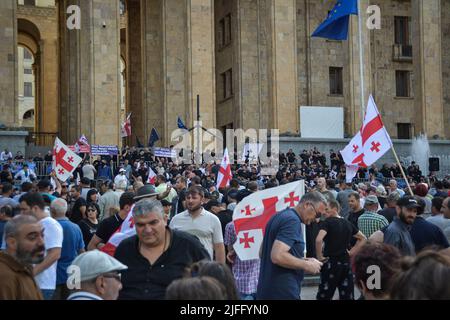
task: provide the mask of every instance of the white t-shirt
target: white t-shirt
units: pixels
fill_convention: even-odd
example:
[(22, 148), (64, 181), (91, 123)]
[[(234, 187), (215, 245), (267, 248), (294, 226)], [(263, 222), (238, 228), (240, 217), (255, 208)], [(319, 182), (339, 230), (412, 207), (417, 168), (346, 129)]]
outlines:
[(217, 216), (210, 212), (204, 209), (197, 218), (193, 219), (187, 210), (173, 217), (170, 223), (170, 228), (183, 231), (190, 233), (198, 238), (210, 255), (212, 260), (214, 257), (214, 244), (223, 243), (223, 235), (220, 221)]
[[(45, 246), (46, 250), (45, 255), (47, 255), (47, 251), (53, 248), (62, 248), (63, 236), (63, 230), (60, 224), (54, 219), (50, 217), (47, 217), (39, 221), (44, 228), (44, 238)], [(57, 260), (48, 268), (35, 277), (35, 279), (40, 289), (47, 289), (51, 290), (56, 288), (56, 280)]]

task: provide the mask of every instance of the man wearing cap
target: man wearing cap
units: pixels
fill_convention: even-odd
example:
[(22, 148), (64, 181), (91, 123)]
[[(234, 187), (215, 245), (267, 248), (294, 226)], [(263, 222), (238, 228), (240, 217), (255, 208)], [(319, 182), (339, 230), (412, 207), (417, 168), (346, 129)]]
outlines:
[(145, 300), (164, 299), (166, 288), (175, 280), (183, 277), (186, 268), (196, 262), (209, 258), (208, 253), (197, 238), (185, 232), (174, 230), (167, 226), (167, 220), (164, 216), (163, 208), (159, 201), (148, 199), (143, 199), (135, 204), (132, 212), (135, 225), (136, 235), (123, 240), (116, 249), (115, 258), (124, 264), (128, 266), (128, 270), (124, 271), (122, 277), (123, 289), (120, 293), (119, 299), (130, 300)]
[(412, 196), (405, 196), (400, 198), (396, 205), (397, 216), (387, 228), (384, 234), (384, 243), (392, 245), (398, 248), (403, 255), (415, 256), (415, 248), (409, 231), (416, 218), (417, 212), (417, 208), (420, 207), (416, 199)]
[(389, 224), (386, 218), (378, 214), (377, 212), (379, 205), (378, 198), (374, 195), (368, 195), (365, 200), (365, 211), (358, 219), (358, 229), (368, 238), (375, 232), (382, 229), (384, 227), (388, 226)]
[(124, 265), (114, 258), (98, 250), (94, 250), (80, 255), (74, 260), (68, 270), (69, 275), (68, 284), (78, 286), (78, 289), (68, 297), (68, 300), (117, 300), (120, 290), (122, 289), (121, 276), (120, 272), (125, 271), (128, 267)]

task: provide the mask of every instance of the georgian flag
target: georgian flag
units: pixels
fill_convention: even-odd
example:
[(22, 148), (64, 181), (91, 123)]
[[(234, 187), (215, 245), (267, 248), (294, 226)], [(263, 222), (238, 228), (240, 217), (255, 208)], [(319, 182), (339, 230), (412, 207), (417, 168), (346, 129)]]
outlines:
[(122, 124), (121, 129), (121, 138), (125, 138), (126, 137), (131, 136), (132, 132), (131, 131), (131, 112), (127, 117), (126, 121)]
[(233, 218), (237, 239), (233, 247), (241, 260), (246, 260), (259, 259), (259, 251), (262, 244), (266, 226), (268, 222), (274, 214), (287, 208), (294, 208), (299, 202), (304, 193), (305, 186), (303, 180), (286, 184), (278, 187), (256, 192), (243, 199), (234, 209)]
[(228, 187), (232, 178), (231, 168), (227, 147), (224, 151), (224, 155), (222, 161), (218, 174), (217, 179), (217, 189), (222, 188)]
[(64, 144), (59, 138), (56, 138), (53, 151), (53, 160), (52, 167), (55, 171), (58, 179), (62, 181), (69, 179), (73, 172), (81, 162), (83, 158), (81, 158), (69, 149), (69, 147)]
[(149, 173), (147, 181), (148, 184), (150, 184), (154, 185), (156, 181), (157, 174), (153, 171), (151, 167), (149, 167)]
[[(364, 120), (363, 124), (360, 130), (345, 148), (341, 152), (343, 158), (346, 165), (349, 166), (367, 167), (373, 164), (387, 152), (392, 146), (392, 142), (388, 133), (383, 123), (372, 95), (370, 95)], [(350, 177), (347, 174), (347, 179)]]
[(99, 250), (111, 256), (114, 256), (116, 249), (122, 241), (136, 234), (132, 213), (134, 206), (133, 205), (128, 214), (126, 219), (124, 220), (122, 224), (111, 237), (105, 245)]

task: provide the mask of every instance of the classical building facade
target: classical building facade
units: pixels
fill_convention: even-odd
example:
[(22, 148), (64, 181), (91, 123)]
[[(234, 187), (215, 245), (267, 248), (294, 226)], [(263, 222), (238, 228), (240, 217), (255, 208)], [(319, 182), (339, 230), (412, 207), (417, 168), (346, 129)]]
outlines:
[[(21, 126), (23, 118), (19, 105), (19, 45), (32, 52), (35, 81), (35, 131), (58, 134), (65, 142), (72, 143), (83, 133), (95, 144), (120, 144), (120, 125), (127, 113), (131, 113), (133, 136), (127, 143), (133, 144), (137, 135), (140, 141), (146, 141), (153, 127), (161, 134), (163, 144), (168, 145), (179, 115), (190, 127), (196, 119), (196, 99), (200, 95), (200, 117), (204, 126), (224, 130), (228, 128), (278, 128), (281, 133), (301, 134), (299, 106), (330, 106), (344, 108), (344, 128), (347, 136), (354, 134), (361, 126), (361, 106), (358, 19), (355, 15), (350, 20), (348, 41), (331, 41), (310, 36), (334, 5), (334, 0), (36, 0), (1, 0), (0, 8), (0, 122), (8, 126)], [(368, 5), (377, 5), (381, 10), (381, 28), (374, 30), (364, 27), (362, 32), (365, 99), (372, 92), (392, 138), (409, 138), (424, 131), (429, 138), (450, 139), (450, 0), (360, 0), (364, 26), (370, 15), (365, 13)], [(77, 7), (81, 18), (79, 30), (68, 28), (77, 16)]]

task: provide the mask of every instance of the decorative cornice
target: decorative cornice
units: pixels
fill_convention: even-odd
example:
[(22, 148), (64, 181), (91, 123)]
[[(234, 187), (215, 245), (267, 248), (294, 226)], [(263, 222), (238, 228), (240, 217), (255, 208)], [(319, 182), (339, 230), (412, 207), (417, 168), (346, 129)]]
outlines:
[(52, 17), (56, 17), (57, 15), (56, 7), (38, 7), (34, 6), (18, 5), (17, 8), (17, 15), (33, 16)]

